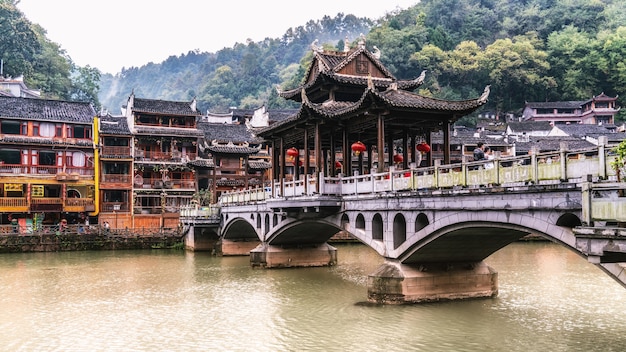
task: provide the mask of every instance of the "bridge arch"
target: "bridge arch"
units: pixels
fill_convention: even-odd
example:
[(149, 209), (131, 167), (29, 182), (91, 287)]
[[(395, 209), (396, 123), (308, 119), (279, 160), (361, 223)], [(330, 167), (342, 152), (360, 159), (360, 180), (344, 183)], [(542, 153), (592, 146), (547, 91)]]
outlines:
[(264, 221), (264, 230), (263, 234), (266, 235), (269, 233), (270, 229), (270, 218), (269, 214), (265, 214)]
[[(475, 253), (463, 255), (457, 254), (459, 260), (482, 260), (499, 249), (530, 233), (537, 234), (552, 240), (580, 253), (575, 247), (575, 237), (570, 227), (558, 225), (560, 219), (568, 219), (570, 223), (576, 222), (577, 216), (571, 213), (559, 214), (555, 212), (539, 214), (531, 211), (518, 212), (490, 210), (473, 212), (450, 212), (444, 216), (439, 216), (436, 221), (409, 235), (406, 242), (391, 251), (386, 256), (400, 259), (404, 263), (418, 262), (422, 260), (431, 260), (438, 256), (434, 251), (443, 249), (439, 246), (449, 246), (456, 247), (458, 251), (468, 253), (474, 251)], [(450, 249), (445, 255), (450, 256)]]
[(296, 220), (281, 224), (281, 226), (274, 228), (267, 236), (265, 240), (268, 244), (276, 246), (294, 246), (318, 244), (322, 244), (329, 240), (334, 235), (342, 229), (333, 222), (318, 219), (316, 220), (308, 219), (306, 220)]
[(355, 223), (355, 229), (360, 230), (365, 230), (365, 219), (363, 214), (359, 213), (356, 218)]
[(224, 224), (226, 225), (220, 231), (222, 239), (250, 239), (259, 240), (260, 238), (257, 232), (251, 223), (245, 219), (241, 217), (237, 217), (232, 219)]
[(406, 232), (407, 234), (406, 226), (406, 222), (404, 217), (401, 213), (397, 213), (394, 217), (393, 222), (393, 243), (394, 249), (398, 248), (400, 245), (406, 241)]
[(416, 232), (419, 231), (425, 227), (430, 223), (426, 214), (422, 213), (419, 213), (416, 218), (415, 221), (415, 230)]
[(384, 237), (383, 235), (384, 233), (384, 223), (382, 217), (379, 212), (373, 215), (372, 222), (372, 239), (375, 240), (383, 241)]

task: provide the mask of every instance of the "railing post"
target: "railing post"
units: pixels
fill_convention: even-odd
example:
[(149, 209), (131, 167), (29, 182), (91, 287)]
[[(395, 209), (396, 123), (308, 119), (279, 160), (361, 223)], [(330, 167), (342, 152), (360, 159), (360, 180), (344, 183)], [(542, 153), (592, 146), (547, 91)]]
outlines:
[(468, 175), (467, 176), (468, 169), (467, 164), (469, 156), (463, 155), (462, 158), (462, 164), (461, 169), (462, 167), (461, 185), (464, 187), (467, 187), (467, 183)]
[(441, 159), (436, 159), (434, 162), (434, 170), (435, 184), (435, 188), (439, 188), (439, 168), (441, 165)]
[(532, 150), (531, 157), (532, 181), (533, 179), (534, 184), (538, 183), (539, 174), (538, 176), (538, 159), (537, 155), (539, 151), (538, 147), (533, 146), (531, 150)]
[(599, 166), (599, 178), (603, 180), (607, 178), (607, 165), (606, 160), (605, 147), (608, 143), (608, 138), (605, 136), (600, 136), (598, 139), (598, 156), (600, 165)]
[(593, 226), (591, 205), (592, 205), (592, 182), (585, 182), (581, 184), (582, 198), (582, 217), (583, 223), (587, 226)]
[(560, 145), (560, 159), (561, 177), (560, 175), (561, 181), (567, 181), (568, 177), (567, 176), (567, 156), (566, 152), (567, 148), (567, 143), (565, 142), (561, 142)]

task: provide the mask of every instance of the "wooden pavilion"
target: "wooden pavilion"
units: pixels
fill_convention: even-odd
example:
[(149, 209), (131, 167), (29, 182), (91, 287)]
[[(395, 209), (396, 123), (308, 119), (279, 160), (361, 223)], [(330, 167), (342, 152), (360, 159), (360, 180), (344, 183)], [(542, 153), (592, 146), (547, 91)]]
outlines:
[[(291, 90), (278, 92), (281, 97), (302, 103), (295, 115), (257, 131), (257, 135), (272, 143), (274, 178), (284, 179), (288, 166), (302, 164), (302, 167), (294, 167), (294, 177), (298, 178), (300, 173), (333, 175), (337, 172), (350, 175), (354, 173), (383, 172), (391, 166), (406, 168), (417, 160), (416, 143), (422, 141), (430, 144), (430, 131), (444, 131), (444, 144), (443, 163), (450, 163), (450, 127), (453, 122), (474, 111), (487, 102), (489, 85), (479, 98), (460, 101), (449, 101), (418, 95), (412, 91), (424, 82), (425, 70), (414, 80), (399, 80), (380, 62), (380, 51), (371, 52), (366, 49), (365, 41), (361, 40), (356, 48), (341, 52), (327, 51), (312, 45), (314, 57), (301, 86)], [(365, 147), (363, 152), (355, 152), (351, 146), (360, 141)], [(297, 157), (293, 151), (287, 156), (287, 149), (295, 148), (298, 152)], [(432, 163), (431, 157), (427, 155), (428, 164)]]

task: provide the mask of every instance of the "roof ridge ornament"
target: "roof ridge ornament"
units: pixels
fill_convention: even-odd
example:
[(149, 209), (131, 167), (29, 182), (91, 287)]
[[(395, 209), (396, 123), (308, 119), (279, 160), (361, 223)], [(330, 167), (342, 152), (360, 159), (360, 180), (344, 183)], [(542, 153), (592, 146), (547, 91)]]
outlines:
[(358, 43), (359, 48), (363, 48), (365, 47), (366, 39), (365, 35), (362, 33), (361, 32)]
[(343, 52), (346, 53), (350, 51), (350, 48), (348, 36), (346, 34), (344, 41), (344, 48)]
[(485, 103), (489, 100), (488, 99), (490, 92), (490, 85), (487, 85), (484, 90), (484, 91), (481, 95), (479, 99), (479, 102), (481, 103)]
[(376, 59), (380, 59), (381, 55), (381, 51), (380, 50), (377, 46), (373, 46), (373, 49), (372, 54)]
[(311, 50), (314, 52), (323, 52), (323, 46), (320, 46), (318, 45), (319, 41), (318, 39), (315, 39), (310, 45)]

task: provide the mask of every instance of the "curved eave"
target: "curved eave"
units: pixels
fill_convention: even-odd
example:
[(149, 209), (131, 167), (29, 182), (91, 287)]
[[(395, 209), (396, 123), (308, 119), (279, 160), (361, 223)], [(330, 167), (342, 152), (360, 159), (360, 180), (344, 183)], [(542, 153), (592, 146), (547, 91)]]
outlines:
[(257, 154), (260, 150), (259, 148), (255, 148), (242, 146), (215, 146), (210, 145), (206, 149), (211, 152), (217, 154), (228, 154), (247, 155)]
[(474, 111), (486, 103), (486, 99), (479, 98), (459, 101), (450, 101), (427, 97), (401, 90), (389, 90), (382, 92), (372, 92), (372, 94), (383, 101), (391, 107), (399, 109), (411, 109), (434, 112), (438, 111), (445, 112), (452, 112), (456, 114), (467, 114)]

